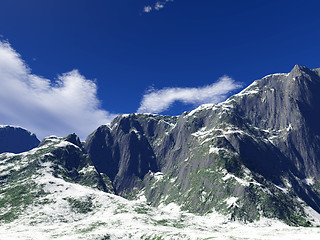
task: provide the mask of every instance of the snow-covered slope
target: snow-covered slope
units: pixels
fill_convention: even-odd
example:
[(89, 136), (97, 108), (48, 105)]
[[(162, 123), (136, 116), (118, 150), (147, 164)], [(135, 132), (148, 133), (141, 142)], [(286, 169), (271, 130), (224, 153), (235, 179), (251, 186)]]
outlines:
[[(78, 239), (206, 239), (210, 238), (225, 239), (280, 239), (301, 239), (307, 234), (309, 239), (317, 239), (320, 233), (320, 228), (290, 227), (278, 220), (262, 219), (257, 222), (249, 224), (229, 220), (229, 218), (215, 212), (201, 216), (182, 211), (179, 206), (173, 203), (156, 207), (151, 207), (141, 192), (139, 199), (131, 201), (107, 192), (101, 191), (94, 181), (88, 182), (86, 186), (71, 179), (70, 173), (65, 167), (64, 162), (57, 158), (56, 152), (77, 151), (79, 147), (61, 138), (49, 137), (42, 146), (22, 154), (0, 154), (0, 169), (1, 189), (0, 202), (0, 236), (7, 240), (20, 239), (29, 240), (63, 239), (67, 240)], [(79, 166), (77, 171), (82, 177), (90, 175), (98, 176), (95, 167), (86, 162)], [(229, 199), (228, 204), (234, 204), (237, 199)], [(3, 177), (10, 173), (10, 177)]]

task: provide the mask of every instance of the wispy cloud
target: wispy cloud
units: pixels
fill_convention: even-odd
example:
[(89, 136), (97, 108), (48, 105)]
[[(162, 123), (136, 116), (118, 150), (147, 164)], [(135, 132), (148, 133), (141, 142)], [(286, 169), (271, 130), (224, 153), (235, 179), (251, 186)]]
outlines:
[(22, 126), (35, 133), (41, 138), (52, 134), (60, 136), (64, 136), (70, 133), (75, 132), (83, 139), (92, 131), (100, 125), (111, 121), (114, 115), (100, 108), (100, 102), (97, 96), (97, 86), (93, 81), (87, 79), (76, 70), (58, 76), (57, 80), (53, 81), (44, 78), (31, 73), (31, 69), (26, 65), (19, 54), (7, 42), (0, 42), (0, 123)]
[(227, 96), (231, 92), (241, 87), (241, 84), (236, 82), (228, 76), (222, 76), (217, 82), (207, 86), (195, 88), (167, 88), (159, 90), (151, 89), (144, 95), (139, 108), (137, 111), (141, 113), (160, 113), (168, 109), (174, 102), (179, 101), (186, 104), (190, 104), (199, 105), (207, 103), (215, 103), (223, 101)]
[(154, 10), (157, 11), (158, 11), (163, 8), (164, 8), (167, 3), (169, 2), (173, 2), (173, 0), (164, 0), (160, 1), (156, 1), (154, 4), (145, 6), (143, 10), (143, 12), (148, 13)]

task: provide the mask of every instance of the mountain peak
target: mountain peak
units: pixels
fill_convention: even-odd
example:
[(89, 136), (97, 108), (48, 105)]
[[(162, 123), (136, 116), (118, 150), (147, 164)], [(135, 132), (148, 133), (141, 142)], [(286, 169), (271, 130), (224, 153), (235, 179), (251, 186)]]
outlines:
[(74, 144), (79, 147), (82, 148), (82, 145), (79, 137), (74, 133), (70, 134), (64, 138), (64, 140)]
[(289, 76), (289, 77), (294, 78), (294, 77), (298, 77), (305, 74), (310, 75), (310, 74), (312, 71), (308, 68), (304, 66), (298, 65), (296, 64), (292, 70), (290, 71)]

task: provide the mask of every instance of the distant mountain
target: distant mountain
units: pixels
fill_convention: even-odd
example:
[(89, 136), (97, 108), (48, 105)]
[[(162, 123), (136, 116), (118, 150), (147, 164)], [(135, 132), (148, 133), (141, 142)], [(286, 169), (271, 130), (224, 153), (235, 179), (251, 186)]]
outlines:
[(36, 147), (37, 147), (40, 142), (37, 138), (36, 135), (31, 133), (25, 129), (24, 129), (20, 127), (5, 125), (0, 125), (0, 153), (8, 152), (15, 153), (19, 153), (30, 150)]
[[(266, 237), (281, 232), (293, 235), (309, 232), (319, 236), (320, 230), (310, 226), (320, 226), (320, 110), (320, 69), (312, 70), (296, 65), (290, 73), (272, 74), (256, 81), (239, 93), (218, 104), (207, 104), (177, 117), (148, 114), (130, 114), (118, 116), (111, 124), (100, 126), (82, 143), (74, 133), (64, 138), (47, 137), (34, 149), (19, 154), (9, 153), (0, 154), (0, 226), (0, 235), (13, 235), (12, 239), (21, 237), (20, 233), (30, 233), (30, 240), (34, 231), (51, 238), (64, 237), (68, 239), (106, 239), (115, 238), (160, 239), (237, 238), (239, 229), (257, 240), (261, 230)], [(305, 230), (301, 228), (290, 228), (286, 225), (310, 227)]]

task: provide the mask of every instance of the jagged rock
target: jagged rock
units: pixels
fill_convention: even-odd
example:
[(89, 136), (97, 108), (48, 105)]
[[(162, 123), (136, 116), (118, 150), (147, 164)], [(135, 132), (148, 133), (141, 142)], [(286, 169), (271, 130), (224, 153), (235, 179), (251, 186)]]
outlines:
[[(222, 103), (203, 105), (193, 111), (185, 113), (178, 117), (144, 114), (135, 114), (119, 116), (108, 126), (99, 127), (86, 141), (85, 148), (92, 160), (99, 166), (98, 170), (107, 174), (113, 182), (117, 193), (124, 196), (135, 195), (137, 189), (143, 189), (148, 200), (153, 204), (176, 202), (189, 211), (200, 213), (207, 213), (214, 209), (220, 212), (231, 214), (232, 218), (239, 218), (245, 221), (252, 221), (261, 217), (273, 217), (281, 219), (292, 225), (309, 225), (301, 200), (320, 213), (320, 198), (318, 185), (320, 180), (319, 141), (320, 131), (319, 96), (320, 84), (319, 69), (312, 70), (296, 65), (289, 74), (273, 74), (256, 81), (244, 90)], [(314, 185), (304, 184), (305, 179), (314, 179)]]
[[(157, 172), (159, 169), (159, 164), (156, 159), (154, 151), (155, 143), (148, 141), (153, 139), (155, 141), (162, 137), (168, 128), (168, 123), (164, 122), (162, 118), (140, 115), (131, 114), (118, 117), (112, 123), (112, 129), (104, 125), (99, 128), (87, 138), (85, 145), (86, 150), (99, 171), (108, 175), (114, 184), (115, 190), (118, 194), (125, 196), (131, 195), (134, 187), (141, 189), (143, 186), (142, 180), (149, 171)], [(157, 128), (156, 124), (163, 128)]]

